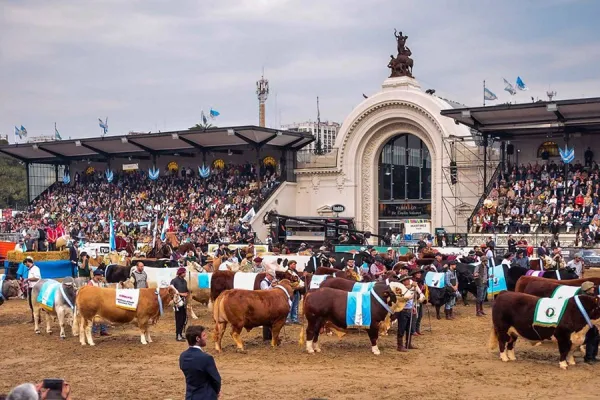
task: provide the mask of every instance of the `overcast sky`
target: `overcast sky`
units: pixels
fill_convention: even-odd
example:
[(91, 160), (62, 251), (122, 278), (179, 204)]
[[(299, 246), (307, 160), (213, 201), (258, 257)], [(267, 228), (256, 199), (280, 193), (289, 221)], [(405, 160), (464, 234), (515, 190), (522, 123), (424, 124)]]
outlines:
[(14, 125), (24, 125), (32, 136), (52, 134), (55, 121), (63, 138), (99, 136), (98, 117), (109, 117), (109, 136), (130, 132), (186, 129), (199, 121), (201, 108), (207, 111), (211, 106), (222, 114), (215, 123), (220, 126), (259, 124), (255, 86), (263, 67), (272, 89), (267, 105), (267, 123), (270, 127), (316, 118), (316, 96), (320, 97), (322, 120), (342, 121), (363, 97), (378, 91), (389, 72), (386, 65), (395, 48), (394, 27), (409, 35), (407, 44), (413, 52), (414, 74), (424, 89), (433, 88), (442, 96), (474, 107), (482, 104), (482, 80), (503, 102), (510, 100), (502, 82), (503, 76), (513, 83), (518, 74), (532, 90), (518, 95), (517, 100), (525, 103), (532, 96), (545, 98), (547, 88), (558, 91), (558, 98), (600, 96), (600, 2), (567, 0), (430, 0), (161, 0), (55, 0), (49, 1), (3, 0), (0, 9), (0, 132), (14, 139)]

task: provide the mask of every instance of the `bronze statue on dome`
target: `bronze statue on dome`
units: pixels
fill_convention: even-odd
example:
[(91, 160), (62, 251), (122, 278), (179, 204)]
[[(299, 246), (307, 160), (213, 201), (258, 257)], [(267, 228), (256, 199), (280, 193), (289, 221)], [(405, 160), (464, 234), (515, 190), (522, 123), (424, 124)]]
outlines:
[(395, 28), (394, 35), (397, 41), (397, 46), (398, 54), (395, 58), (392, 54), (391, 59), (388, 64), (388, 68), (390, 68), (391, 72), (390, 77), (403, 77), (401, 76), (413, 77), (412, 75), (413, 61), (410, 57), (412, 54), (411, 50), (406, 46), (406, 41), (409, 36), (404, 36), (402, 32), (398, 32)]

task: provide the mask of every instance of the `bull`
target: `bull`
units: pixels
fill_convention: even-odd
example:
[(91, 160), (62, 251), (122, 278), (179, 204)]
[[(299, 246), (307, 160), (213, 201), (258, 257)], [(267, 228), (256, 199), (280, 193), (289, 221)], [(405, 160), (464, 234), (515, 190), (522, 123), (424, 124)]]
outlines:
[(280, 344), (279, 334), (291, 309), (291, 298), (293, 291), (289, 280), (281, 280), (269, 290), (259, 290), (253, 291), (237, 289), (226, 290), (219, 295), (214, 304), (213, 311), (213, 317), (215, 324), (214, 338), (216, 351), (221, 352), (222, 348), (221, 344), (228, 322), (231, 326), (231, 335), (239, 351), (244, 351), (244, 345), (240, 335), (241, 331), (245, 328), (248, 332), (253, 328), (266, 325), (272, 329), (271, 345), (274, 347)]
[[(505, 265), (503, 267), (508, 291), (514, 291), (516, 284), (520, 277), (524, 276), (528, 273), (527, 269), (517, 266), (509, 267)], [(553, 270), (549, 270), (543, 271), (541, 277), (550, 279), (561, 280), (568, 280), (577, 279), (578, 277), (572, 268), (564, 268), (566, 269)]]
[[(505, 362), (516, 360), (514, 349), (519, 336), (536, 343), (542, 340), (549, 340), (554, 337), (557, 342), (560, 355), (559, 360), (560, 369), (566, 370), (569, 365), (575, 365), (573, 353), (577, 347), (583, 344), (587, 332), (590, 328), (584, 316), (577, 306), (575, 297), (568, 299), (564, 314), (556, 327), (545, 327), (533, 325), (539, 297), (527, 294), (514, 292), (502, 292), (497, 296), (492, 312), (493, 327), (490, 334), (489, 349), (494, 350), (497, 346), (500, 352), (500, 359)], [(577, 296), (587, 315), (593, 320), (600, 318), (600, 305), (598, 296)]]
[[(63, 339), (66, 337), (65, 330), (65, 323), (69, 319), (73, 320), (73, 312), (77, 290), (73, 278), (67, 277), (60, 283), (56, 281), (48, 279), (43, 279), (37, 282), (32, 290), (31, 296), (32, 305), (34, 316), (34, 330), (36, 334), (40, 334), (39, 324), (41, 321), (41, 311), (45, 311), (46, 329), (47, 334), (52, 334), (51, 321), (51, 316), (56, 316), (58, 320), (60, 328), (60, 338)], [(50, 285), (58, 285), (58, 289), (48, 295), (53, 296), (49, 301), (53, 303), (52, 307), (41, 303), (38, 298), (42, 288), (47, 282)]]
[(12, 297), (18, 297), (20, 292), (20, 287), (19, 282), (15, 279), (4, 279), (4, 274), (0, 278), (0, 305), (1, 305)]
[(519, 278), (515, 287), (515, 292), (529, 293), (528, 289), (530, 284), (541, 282), (546, 282), (548, 283), (547, 287), (552, 287), (554, 288), (560, 285), (571, 286), (579, 286), (587, 281), (592, 282), (600, 291), (600, 278), (596, 277), (577, 279), (562, 280), (560, 281), (537, 277), (531, 276), (523, 276)]
[[(211, 280), (210, 297), (213, 303), (220, 294), (225, 290), (234, 289), (234, 278), (236, 273), (241, 274), (245, 274), (244, 272), (222, 271), (215, 271), (212, 276)], [(277, 280), (287, 279), (293, 284), (297, 283), (299, 279), (288, 271), (275, 271)], [(254, 285), (254, 290), (260, 290), (260, 282), (265, 278), (266, 274), (264, 272), (256, 274)]]
[(116, 306), (116, 290), (111, 288), (101, 288), (90, 286), (85, 286), (79, 290), (76, 300), (76, 309), (73, 326), (73, 335), (79, 335), (81, 345), (86, 345), (86, 338), (89, 345), (94, 346), (91, 330), (93, 319), (97, 316), (114, 323), (127, 323), (137, 319), (137, 324), (140, 331), (140, 340), (143, 345), (152, 342), (148, 329), (149, 321), (157, 322), (165, 307), (173, 301), (178, 305), (184, 303), (176, 289), (172, 285), (166, 288), (156, 289), (147, 288), (139, 289), (139, 298), (136, 310), (126, 310)]

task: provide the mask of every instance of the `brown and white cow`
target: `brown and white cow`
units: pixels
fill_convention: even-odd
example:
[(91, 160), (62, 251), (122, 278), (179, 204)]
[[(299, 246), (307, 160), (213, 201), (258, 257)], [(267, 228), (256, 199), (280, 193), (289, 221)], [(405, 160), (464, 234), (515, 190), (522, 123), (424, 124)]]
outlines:
[(274, 347), (280, 344), (279, 333), (284, 324), (291, 307), (291, 298), (293, 291), (289, 280), (281, 280), (269, 290), (257, 290), (253, 291), (238, 289), (226, 290), (219, 295), (214, 304), (213, 317), (215, 324), (214, 338), (215, 342), (215, 349), (220, 353), (222, 349), (221, 342), (228, 323), (231, 324), (231, 335), (239, 351), (244, 351), (244, 345), (239, 333), (245, 328), (249, 332), (253, 327), (268, 326), (272, 329), (271, 345)]
[(136, 310), (126, 310), (116, 306), (116, 289), (85, 286), (79, 290), (76, 300), (76, 309), (73, 326), (73, 335), (79, 335), (81, 345), (86, 345), (86, 338), (89, 345), (94, 346), (91, 330), (94, 317), (98, 316), (103, 319), (115, 323), (129, 323), (135, 318), (140, 331), (141, 344), (152, 343), (148, 330), (149, 321), (157, 321), (162, 311), (160, 307), (164, 309), (173, 301), (177, 304), (182, 301), (176, 289), (172, 285), (166, 288), (154, 289), (147, 288), (139, 289), (139, 298)]
[[(545, 340), (550, 340), (554, 337), (557, 342), (560, 355), (559, 362), (560, 369), (567, 369), (568, 365), (575, 365), (573, 354), (576, 348), (584, 342), (586, 333), (590, 328), (581, 312), (576, 305), (575, 298), (569, 298), (563, 316), (556, 327), (533, 326), (536, 308), (539, 297), (523, 293), (513, 292), (501, 292), (496, 299), (492, 311), (493, 327), (490, 336), (489, 346), (491, 351), (498, 346), (501, 360), (505, 362), (516, 359), (514, 349), (516, 341), (519, 336), (534, 343)], [(578, 296), (584, 309), (592, 321), (600, 318), (600, 305), (598, 296)]]
[[(77, 288), (76, 289), (73, 277), (66, 277), (61, 284), (55, 280), (43, 279), (36, 283), (32, 290), (31, 296), (34, 319), (34, 330), (36, 334), (40, 334), (39, 324), (41, 321), (41, 312), (44, 311), (46, 323), (46, 333), (52, 334), (51, 323), (51, 317), (56, 316), (59, 322), (60, 330), (60, 338), (63, 339), (66, 337), (65, 330), (65, 323), (72, 325), (68, 322), (73, 319), (73, 309), (75, 302)], [(45, 283), (58, 285), (52, 296), (53, 296), (53, 307), (50, 309), (42, 305), (38, 300), (39, 294), (43, 286)]]
[[(211, 294), (210, 298), (214, 302), (219, 295), (225, 290), (234, 289), (234, 284), (235, 274), (250, 274), (250, 273), (227, 271), (214, 271), (211, 280)], [(276, 280), (281, 280), (286, 279), (293, 283), (298, 282), (298, 278), (290, 273), (289, 271), (281, 272), (283, 271), (276, 271)], [(262, 272), (262, 273), (255, 274), (254, 286), (254, 290), (260, 290), (260, 282), (266, 277), (266, 273)]]

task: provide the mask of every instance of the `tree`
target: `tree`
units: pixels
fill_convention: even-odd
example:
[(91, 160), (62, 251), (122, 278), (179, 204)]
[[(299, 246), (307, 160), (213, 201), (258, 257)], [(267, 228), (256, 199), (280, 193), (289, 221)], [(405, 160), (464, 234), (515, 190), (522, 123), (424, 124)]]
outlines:
[(26, 172), (25, 167), (16, 160), (6, 157), (0, 157), (0, 182), (2, 182), (2, 189), (0, 192), (0, 208), (10, 208), (15, 206), (18, 204), (27, 204)]
[(315, 144), (314, 153), (316, 155), (323, 155), (324, 153), (321, 140), (320, 135), (319, 135)]
[(216, 128), (217, 127), (207, 122), (206, 124), (199, 123), (194, 126), (189, 128), (189, 130), (204, 130), (212, 128)]

